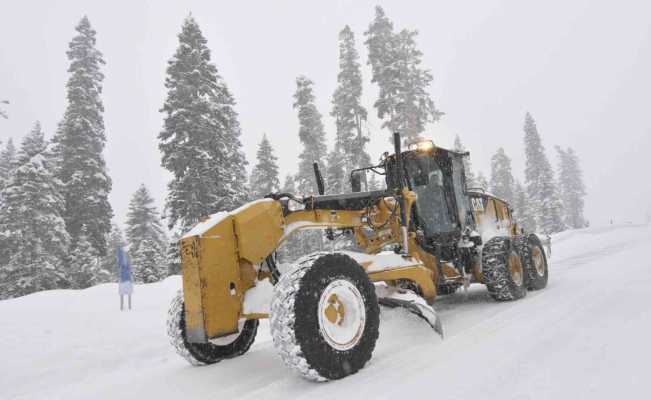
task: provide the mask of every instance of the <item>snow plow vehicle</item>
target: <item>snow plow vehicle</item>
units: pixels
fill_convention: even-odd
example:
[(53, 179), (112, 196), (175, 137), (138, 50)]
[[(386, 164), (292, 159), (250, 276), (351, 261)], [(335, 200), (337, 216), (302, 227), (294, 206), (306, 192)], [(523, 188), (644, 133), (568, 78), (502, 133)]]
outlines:
[[(180, 239), (183, 289), (173, 301), (169, 312), (168, 333), (178, 353), (194, 365), (209, 364), (244, 354), (254, 341), (260, 319), (269, 318), (273, 343), (285, 364), (308, 380), (323, 381), (343, 378), (360, 370), (371, 357), (378, 335), (380, 306), (405, 308), (422, 319), (443, 337), (442, 325), (432, 305), (437, 295), (450, 294), (473, 283), (484, 283), (493, 299), (500, 301), (516, 300), (525, 296), (527, 291), (545, 288), (548, 277), (547, 261), (543, 245), (537, 235), (524, 233), (512, 217), (512, 210), (506, 202), (481, 190), (466, 189), (463, 158), (469, 155), (436, 147), (432, 141), (418, 142), (402, 152), (400, 134), (394, 135), (394, 154), (385, 153), (378, 165), (351, 172), (352, 193), (325, 195), (323, 180), (316, 164), (315, 173), (320, 195), (298, 197), (290, 193), (274, 193), (229, 212), (215, 214), (198, 224)], [(350, 235), (357, 251), (329, 251), (305, 255), (288, 268), (280, 268), (276, 258), (277, 249), (291, 234), (304, 229), (325, 229), (324, 237), (332, 239), (338, 235)], [(386, 190), (361, 191), (363, 177), (369, 171), (385, 176)]]

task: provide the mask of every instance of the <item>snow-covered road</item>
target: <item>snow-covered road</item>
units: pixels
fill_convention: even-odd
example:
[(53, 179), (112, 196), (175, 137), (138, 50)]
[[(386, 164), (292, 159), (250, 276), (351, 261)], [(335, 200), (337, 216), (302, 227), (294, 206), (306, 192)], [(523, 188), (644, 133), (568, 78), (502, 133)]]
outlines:
[(117, 290), (113, 283), (79, 291), (52, 291), (0, 302), (0, 399), (254, 399), (408, 398), (413, 394), (438, 399), (646, 399), (651, 355), (651, 262), (648, 256), (651, 245), (651, 226), (619, 226), (568, 232), (555, 236), (548, 288), (516, 302), (496, 303), (489, 298), (483, 286), (474, 285), (466, 298), (462, 292), (438, 299), (435, 307), (441, 316), (447, 335), (443, 342), (425, 323), (401, 310), (383, 310), (378, 344), (371, 361), (360, 373), (339, 381), (319, 384), (304, 381), (286, 369), (274, 352), (265, 321), (250, 352), (239, 358), (200, 368), (189, 366), (172, 351), (165, 334), (166, 307), (181, 283), (177, 276), (160, 283), (135, 287), (133, 312), (119, 312)]

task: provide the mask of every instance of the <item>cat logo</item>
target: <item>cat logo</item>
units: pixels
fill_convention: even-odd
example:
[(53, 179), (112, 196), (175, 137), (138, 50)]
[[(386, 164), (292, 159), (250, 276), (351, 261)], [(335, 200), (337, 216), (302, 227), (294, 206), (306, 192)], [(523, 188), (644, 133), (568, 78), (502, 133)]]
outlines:
[(474, 197), (472, 198), (471, 199), (472, 207), (474, 211), (483, 212), (484, 210), (483, 200), (482, 198), (478, 198)]

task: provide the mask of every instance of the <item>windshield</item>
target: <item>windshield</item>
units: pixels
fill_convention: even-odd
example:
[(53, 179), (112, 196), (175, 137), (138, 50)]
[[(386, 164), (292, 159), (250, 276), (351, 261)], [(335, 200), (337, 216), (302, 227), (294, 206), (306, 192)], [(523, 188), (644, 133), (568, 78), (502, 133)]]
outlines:
[(405, 163), (412, 190), (417, 194), (416, 208), (417, 206), (417, 216), (420, 224), (423, 228), (426, 236), (431, 236), (437, 233), (454, 231), (456, 228), (456, 219), (453, 212), (453, 206), (446, 197), (444, 180), (445, 178), (443, 171), (433, 157), (429, 155), (415, 155), (412, 157), (406, 157)]

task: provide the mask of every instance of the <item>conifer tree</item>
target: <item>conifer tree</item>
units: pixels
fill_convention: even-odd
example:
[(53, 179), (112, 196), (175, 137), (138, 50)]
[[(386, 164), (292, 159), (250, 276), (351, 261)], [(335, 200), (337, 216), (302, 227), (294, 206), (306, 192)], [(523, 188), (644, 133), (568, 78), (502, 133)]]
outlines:
[[(6, 110), (3, 109), (5, 108), (0, 108), (0, 117), (6, 119), (8, 119), (8, 114)], [(5, 100), (0, 100), (0, 104), (5, 105), (9, 104), (9, 101)]]
[(286, 175), (286, 176), (283, 184), (281, 190), (282, 193), (296, 193), (295, 179), (293, 175), (289, 174)]
[[(362, 87), (362, 78), (358, 52), (355, 46), (355, 38), (353, 32), (347, 24), (339, 34), (339, 62), (338, 85), (333, 95), (332, 103), (333, 107), (331, 114), (335, 119), (336, 133), (335, 148), (328, 157), (338, 166), (332, 167), (329, 161), (328, 166), (334, 168), (332, 176), (349, 176), (352, 169), (370, 165), (370, 157), (364, 148), (369, 140), (363, 133), (362, 125), (367, 119), (367, 110), (361, 105)], [(336, 190), (350, 191), (346, 184), (339, 183), (338, 178), (330, 178), (335, 180), (336, 184), (342, 187)], [(343, 172), (339, 172), (339, 163), (342, 163)], [(333, 188), (332, 193), (338, 192)]]
[(167, 266), (165, 262), (168, 243), (161, 225), (158, 212), (154, 204), (154, 200), (145, 186), (141, 185), (134, 194), (130, 202), (127, 217), (127, 226), (126, 233), (128, 244), (128, 251), (132, 263), (135, 282), (146, 283), (155, 282), (167, 276)]
[(491, 193), (511, 203), (514, 198), (514, 180), (511, 167), (511, 159), (506, 154), (503, 148), (500, 147), (491, 159), (491, 175), (489, 189)]
[(159, 135), (159, 148), (162, 153), (162, 165), (174, 175), (169, 183), (165, 209), (170, 230), (177, 225), (183, 230), (189, 229), (203, 217), (221, 210), (232, 210), (247, 201), (248, 195), (246, 185), (245, 159), (240, 140), (241, 133), (234, 99), (212, 61), (207, 42), (194, 18), (190, 16), (184, 20), (181, 32), (178, 36), (179, 46), (168, 64), (165, 86), (168, 90), (167, 98), (161, 110), (164, 114), (164, 126)]
[(514, 216), (520, 227), (529, 232), (533, 232), (535, 228), (535, 220), (528, 205), (526, 192), (524, 187), (520, 181), (516, 181), (514, 187), (514, 197), (512, 205), (514, 212)]
[(133, 274), (135, 282), (142, 283), (151, 283), (159, 281), (163, 279), (167, 276), (168, 270), (166, 262), (167, 250), (166, 242), (162, 243), (149, 237), (145, 237), (140, 242), (140, 247), (134, 250), (130, 250), (129, 253), (134, 270)]
[(95, 48), (96, 40), (96, 33), (92, 28), (87, 17), (84, 16), (76, 27), (77, 34), (70, 43), (67, 55), (70, 62), (69, 72), (70, 76), (66, 86), (68, 104), (54, 140), (57, 165), (57, 177), (63, 184), (63, 193), (65, 200), (64, 219), (74, 247), (82, 227), (86, 228), (87, 239), (98, 254), (103, 255), (106, 251), (106, 239), (111, 227), (112, 210), (107, 198), (112, 186), (102, 153), (106, 141), (103, 117), (104, 108), (101, 99), (103, 75), (100, 68), (105, 63), (100, 52)]
[(280, 185), (278, 174), (277, 158), (274, 154), (273, 149), (265, 133), (259, 145), (257, 153), (257, 162), (251, 174), (250, 185), (251, 197), (253, 200), (262, 198), (268, 194), (278, 192)]
[(549, 234), (562, 231), (565, 227), (562, 219), (560, 202), (554, 182), (553, 171), (545, 153), (543, 145), (534, 120), (528, 112), (525, 117), (524, 129), (525, 135), (525, 181), (528, 205), (535, 220), (535, 229), (545, 234)]
[(583, 181), (583, 175), (579, 163), (578, 157), (572, 148), (563, 149), (557, 146), (556, 148), (559, 160), (559, 189), (564, 211), (564, 221), (567, 226), (574, 229), (582, 228), (587, 225), (583, 212), (584, 207), (585, 185)]
[[(312, 163), (317, 162), (322, 169), (325, 165), (324, 160), (327, 151), (324, 128), (320, 114), (315, 105), (315, 97), (313, 93), (313, 82), (305, 76), (299, 76), (296, 80), (297, 87), (294, 97), (293, 107), (298, 111), (299, 127), (299, 137), (304, 149), (299, 156), (299, 169), (295, 182), (299, 195), (314, 195), (319, 193)], [(302, 250), (304, 254), (315, 251), (323, 247), (323, 239), (320, 231), (301, 231), (294, 234), (296, 238), (296, 246)]]
[(33, 157), (40, 154), (43, 154), (47, 147), (48, 147), (40, 122), (36, 120), (29, 134), (24, 137), (21, 143), (21, 148), (19, 153), (17, 156), (17, 163), (20, 165), (28, 161)]
[[(16, 150), (11, 137), (7, 142), (4, 149), (0, 150), (0, 193), (7, 183), (10, 177), (11, 173), (15, 166), (16, 160)], [(3, 201), (1, 194), (0, 195), (0, 207), (2, 207)]]
[(377, 83), (380, 89), (379, 98), (374, 105), (377, 110), (378, 117), (385, 120), (382, 126), (388, 128), (391, 132), (398, 131), (402, 132), (405, 142), (412, 142), (418, 139), (428, 123), (437, 121), (442, 114), (436, 108), (428, 90), (433, 78), (431, 72), (421, 66), (422, 53), (417, 48), (415, 41), (417, 31), (404, 30), (394, 33), (393, 25), (380, 6), (376, 6), (374, 19), (365, 33), (367, 39), (365, 43), (368, 48), (368, 62), (372, 70), (372, 82)]
[(126, 243), (121, 228), (116, 224), (112, 224), (110, 233), (109, 233), (107, 241), (107, 252), (105, 256), (101, 258), (102, 269), (106, 271), (110, 272), (110, 281), (114, 282), (118, 280), (119, 274), (119, 269), (117, 261), (117, 255), (118, 249), (126, 247)]
[(332, 194), (350, 192), (349, 185), (346, 185), (346, 176), (347, 161), (347, 157), (344, 153), (339, 143), (335, 143), (335, 147), (328, 155), (327, 161), (326, 186), (326, 192)]
[(0, 297), (13, 297), (27, 294), (37, 291), (69, 286), (69, 278), (63, 264), (67, 253), (70, 239), (62, 216), (64, 209), (64, 201), (60, 191), (60, 184), (51, 171), (51, 158), (46, 150), (47, 146), (39, 123), (35, 123), (33, 130), (23, 139), (16, 166), (1, 193), (6, 202), (0, 209), (0, 287)]
[(165, 263), (167, 267), (167, 275), (177, 275), (181, 273), (181, 252), (180, 245), (179, 241), (181, 236), (180, 232), (173, 232), (170, 239), (167, 244), (167, 248), (165, 258)]
[(317, 194), (318, 190), (314, 174), (313, 163), (317, 162), (322, 169), (325, 165), (324, 161), (327, 150), (325, 142), (325, 133), (321, 115), (317, 109), (315, 103), (315, 97), (313, 93), (313, 82), (305, 76), (299, 76), (296, 80), (297, 89), (294, 95), (294, 102), (293, 107), (298, 111), (299, 127), (299, 137), (304, 149), (299, 156), (299, 169), (295, 184), (300, 194), (304, 195)]
[[(478, 187), (469, 156), (465, 156), (463, 159), (463, 162), (466, 179), (466, 184), (467, 188), (474, 188)], [(461, 141), (459, 135), (455, 135), (455, 138), (453, 146), (453, 150), (458, 153), (466, 153), (467, 150)]]
[(83, 225), (77, 238), (77, 242), (70, 253), (69, 258), (69, 273), (73, 280), (72, 287), (79, 289), (87, 288), (97, 284), (110, 281), (111, 277), (111, 272), (107, 270), (103, 269), (100, 256), (89, 240), (88, 230)]

